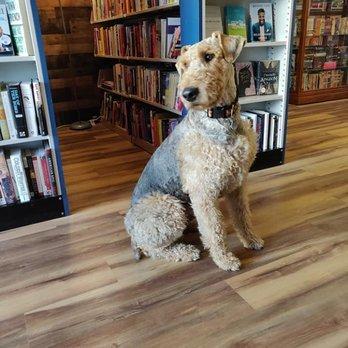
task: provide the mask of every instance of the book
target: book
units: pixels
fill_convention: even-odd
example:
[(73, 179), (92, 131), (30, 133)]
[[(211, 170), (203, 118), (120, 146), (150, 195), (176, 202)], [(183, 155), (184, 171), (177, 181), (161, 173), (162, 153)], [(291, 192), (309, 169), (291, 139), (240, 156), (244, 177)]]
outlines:
[(44, 196), (43, 179), (44, 181), (42, 172), (39, 158), (36, 150), (32, 150), (31, 152), (31, 156), (33, 164), (34, 172), (37, 183), (37, 187), (39, 195), (39, 197), (43, 197)]
[(19, 199), (21, 203), (29, 202), (30, 200), (31, 199), (26, 176), (25, 171), (22, 160), (22, 156), (21, 149), (12, 149), (10, 152), (10, 158), (14, 174), (14, 176), (17, 188), (18, 189)]
[(35, 172), (32, 156), (31, 152), (29, 149), (25, 149), (24, 151), (24, 155), (26, 160), (27, 166), (28, 164), (29, 177), (28, 182), (30, 179), (32, 189), (34, 194), (35, 199), (40, 197), (39, 189), (38, 188), (38, 184)]
[(7, 204), (12, 204), (16, 202), (16, 196), (14, 186), (12, 179), (7, 163), (4, 151), (0, 149), (0, 182), (6, 203)]
[(50, 181), (51, 187), (51, 194), (52, 196), (56, 196), (58, 194), (56, 178), (55, 177), (54, 167), (52, 153), (51, 147), (50, 149), (48, 145), (46, 146), (45, 147), (45, 157), (47, 165), (48, 173)]
[(223, 25), (222, 21), (221, 8), (218, 6), (206, 6), (205, 9), (206, 10), (205, 17), (205, 31), (206, 37), (210, 37), (213, 33), (213, 32), (220, 31), (218, 32), (223, 32)]
[(22, 151), (22, 161), (25, 174), (29, 192), (30, 196), (30, 197), (32, 200), (35, 196), (35, 194), (32, 179), (31, 175), (31, 171), (29, 165), (26, 155)]
[(233, 5), (225, 6), (226, 33), (229, 35), (238, 35), (247, 38), (246, 16), (245, 12), (245, 8), (242, 6)]
[(24, 110), (28, 132), (28, 136), (37, 136), (39, 135), (36, 114), (36, 110), (34, 100), (32, 87), (32, 83), (30, 82), (21, 82), (20, 85)]
[(23, 102), (22, 99), (22, 95), (20, 85), (20, 83), (14, 83), (7, 85), (9, 96), (10, 101), (16, 124), (16, 126), (18, 138), (24, 138), (29, 136), (28, 131), (24, 108)]
[(3, 206), (7, 205), (4, 192), (2, 188), (2, 186), (0, 183), (0, 207)]
[(6, 117), (4, 106), (2, 100), (1, 96), (0, 98), (0, 131), (2, 140), (6, 140), (10, 139), (10, 135)]
[(260, 110), (254, 110), (254, 109), (250, 111), (253, 112), (257, 114), (258, 116), (259, 117), (263, 119), (262, 122), (262, 151), (267, 151), (269, 148), (268, 143), (269, 145), (269, 123), (270, 113), (266, 111)]
[(34, 54), (32, 42), (30, 34), (30, 29), (26, 12), (26, 8), (25, 1), (19, 0), (5, 0), (13, 39), (14, 43), (14, 47), (16, 55), (23, 56), (30, 56)]
[(45, 150), (43, 149), (39, 149), (35, 152), (37, 157), (40, 174), (40, 178), (41, 182), (42, 183), (43, 193), (45, 197), (49, 197), (53, 196), (53, 190), (51, 181), (50, 177), (50, 173), (46, 156)]
[(32, 79), (31, 81), (31, 85), (34, 102), (35, 111), (36, 115), (36, 119), (38, 128), (38, 131), (40, 135), (44, 136), (48, 134), (47, 128), (47, 124), (44, 109), (42, 97), (41, 92), (41, 87), (40, 83), (38, 79)]
[(181, 23), (180, 17), (168, 17), (166, 20), (166, 33), (167, 37), (166, 42), (166, 56), (169, 58), (177, 58), (177, 57), (180, 53), (180, 39), (181, 31), (180, 27)]
[(251, 41), (257, 41), (261, 42), (270, 41), (274, 40), (273, 9), (272, 3), (250, 3), (250, 37)]
[(278, 93), (279, 77), (280, 61), (276, 60), (263, 60), (261, 61), (256, 61), (252, 62), (253, 64), (255, 80), (256, 90), (257, 95), (263, 95), (276, 94)]
[(240, 97), (255, 95), (256, 95), (255, 82), (252, 63), (250, 62), (237, 62), (235, 63), (236, 71), (237, 83), (238, 93)]
[(9, 171), (13, 186), (15, 195), (15, 201), (18, 202), (20, 201), (18, 190), (16, 183), (16, 182), (13, 169), (12, 163), (8, 154), (5, 154), (6, 159), (7, 167)]
[(10, 137), (10, 139), (16, 139), (18, 135), (17, 131), (14, 117), (13, 112), (9, 98), (9, 96), (7, 90), (4, 90), (0, 92), (2, 102), (4, 110), (8, 128)]
[(6, 5), (4, 0), (0, 0), (0, 56), (3, 55), (14, 55), (14, 51), (13, 42), (11, 34), (8, 16)]

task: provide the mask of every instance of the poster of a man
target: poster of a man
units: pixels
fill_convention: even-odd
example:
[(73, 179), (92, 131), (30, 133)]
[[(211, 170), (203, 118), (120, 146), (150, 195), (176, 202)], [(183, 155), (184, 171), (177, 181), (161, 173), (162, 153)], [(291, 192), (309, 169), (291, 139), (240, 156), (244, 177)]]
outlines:
[[(252, 41), (261, 41), (259, 42), (271, 41), (273, 38), (273, 29), (272, 25), (273, 21), (272, 19), (273, 17), (271, 4), (251, 4), (256, 6), (251, 7), (251, 18), (252, 24), (251, 31)], [(265, 7), (264, 5), (269, 5)]]

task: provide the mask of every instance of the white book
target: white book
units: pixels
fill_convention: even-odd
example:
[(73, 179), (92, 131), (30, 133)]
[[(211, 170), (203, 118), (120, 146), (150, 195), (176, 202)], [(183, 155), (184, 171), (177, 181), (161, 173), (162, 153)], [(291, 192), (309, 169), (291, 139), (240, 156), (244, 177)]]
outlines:
[(16, 51), (19, 56), (30, 56), (34, 54), (32, 41), (30, 33), (30, 28), (29, 26), (25, 1), (21, 0), (5, 0), (9, 18), (9, 20), (15, 45)]
[(47, 129), (45, 120), (45, 116), (42, 97), (41, 92), (40, 83), (38, 79), (33, 79), (31, 83), (32, 83), (32, 91), (34, 100), (36, 115), (38, 130), (40, 135), (47, 135)]
[(269, 137), (269, 112), (268, 112), (261, 110), (252, 110), (250, 111), (255, 112), (259, 114), (264, 115), (264, 120), (263, 139), (263, 145), (262, 147), (263, 151), (267, 151), (268, 147)]
[(10, 139), (16, 139), (18, 134), (17, 131), (14, 117), (13, 112), (8, 94), (9, 93), (5, 90), (6, 91), (1, 91), (1, 96), (5, 113), (7, 123), (9, 131), (10, 137)]
[(275, 119), (276, 119), (275, 115), (271, 115), (270, 123), (269, 136), (269, 150), (273, 150), (274, 149), (274, 145), (275, 127)]
[(161, 58), (166, 58), (166, 43), (167, 37), (166, 33), (167, 25), (167, 20), (165, 19), (161, 19)]
[(278, 133), (277, 144), (277, 148), (282, 148), (283, 146), (283, 139), (284, 135), (283, 130), (282, 117), (278, 115)]
[(31, 83), (32, 82), (21, 82), (20, 85), (22, 96), (23, 104), (25, 112), (27, 125), (29, 136), (30, 137), (37, 136), (39, 135), (37, 122), (36, 117), (36, 112)]
[(6, 161), (7, 165), (11, 178), (12, 181), (15, 194), (16, 201), (19, 201), (19, 194), (17, 186), (15, 179), (14, 173), (12, 165), (10, 158), (6, 156)]
[[(45, 157), (45, 153), (44, 149), (38, 149), (35, 151), (35, 155), (37, 158), (37, 164), (39, 173), (39, 177), (38, 181), (40, 181), (43, 194), (46, 197), (52, 196), (52, 191), (49, 183), (48, 183), (45, 181), (50, 179), (47, 177), (45, 178), (44, 168), (42, 167), (43, 157)], [(39, 191), (40, 193), (40, 188)]]
[(10, 158), (16, 183), (18, 191), (20, 203), (30, 202), (30, 194), (27, 181), (22, 159), (21, 149), (13, 149), (10, 153)]

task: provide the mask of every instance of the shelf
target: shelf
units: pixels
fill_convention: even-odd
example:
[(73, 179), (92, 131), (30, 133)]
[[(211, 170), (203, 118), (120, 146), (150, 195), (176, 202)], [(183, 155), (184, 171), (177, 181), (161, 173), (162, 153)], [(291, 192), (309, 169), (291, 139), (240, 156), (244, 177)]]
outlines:
[(171, 113), (177, 114), (177, 115), (181, 116), (181, 112), (177, 110), (175, 110), (171, 108), (161, 104), (155, 102), (149, 101), (140, 97), (133, 95), (131, 95), (113, 90), (109, 90), (109, 89), (98, 86), (98, 88), (113, 94), (118, 95), (125, 98), (136, 100), (138, 101), (154, 107), (160, 109), (167, 111)]
[(1, 56), (0, 54), (0, 63), (9, 63), (26, 62), (35, 62), (35, 56)]
[(274, 94), (272, 95), (259, 95), (243, 97), (240, 97), (239, 100), (240, 105), (244, 105), (256, 103), (271, 101), (282, 100), (283, 98), (283, 96), (278, 94)]
[(264, 42), (247, 42), (244, 47), (245, 48), (249, 48), (266, 47), (271, 47), (282, 46), (286, 46), (286, 41), (268, 41)]
[(54, 197), (51, 197), (33, 200), (27, 203), (21, 203), (4, 206), (0, 207), (0, 217), (1, 215), (0, 232), (11, 228), (15, 228), (31, 224), (53, 219), (61, 217), (66, 215), (64, 210), (64, 206), (62, 196), (58, 196)]
[(99, 55), (95, 55), (96, 58), (111, 59), (121, 60), (136, 61), (148, 62), (161, 63), (168, 63), (175, 64), (177, 60), (176, 59), (166, 58), (160, 58), (140, 57), (136, 57), (128, 56), (124, 57), (120, 56)]
[(280, 165), (284, 163), (284, 149), (274, 149), (276, 150), (271, 150), (257, 153), (256, 158), (250, 170), (251, 172), (269, 168)]
[(167, 5), (152, 7), (148, 9), (140, 11), (127, 14), (123, 14), (118, 16), (92, 21), (91, 20), (91, 24), (97, 24), (126, 19), (143, 15), (147, 14), (151, 14), (169, 10), (179, 9), (179, 4), (169, 4), (171, 5)]
[(49, 136), (39, 136), (35, 137), (21, 138), (6, 140), (1, 140), (0, 143), (0, 148), (6, 146), (11, 146), (25, 144), (29, 143), (38, 142), (46, 140), (49, 140)]

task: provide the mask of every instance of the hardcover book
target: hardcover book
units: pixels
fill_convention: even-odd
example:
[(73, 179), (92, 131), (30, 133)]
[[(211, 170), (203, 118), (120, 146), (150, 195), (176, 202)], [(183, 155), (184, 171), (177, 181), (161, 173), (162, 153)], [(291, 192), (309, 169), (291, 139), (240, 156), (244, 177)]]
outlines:
[(13, 114), (13, 112), (9, 98), (9, 96), (7, 90), (4, 90), (0, 92), (3, 105), (7, 123), (9, 131), (10, 138), (12, 139), (16, 139), (17, 137), (17, 131)]
[(35, 106), (32, 88), (31, 82), (21, 82), (20, 85), (22, 96), (22, 100), (25, 113), (28, 131), (29, 136), (37, 136), (39, 135), (36, 114)]
[(176, 58), (180, 53), (180, 47), (181, 25), (181, 21), (179, 17), (168, 17), (166, 21), (166, 35), (167, 33), (166, 50), (167, 54), (166, 57), (171, 58)]
[(257, 41), (261, 42), (270, 41), (274, 40), (274, 36), (273, 13), (273, 7), (271, 3), (250, 3), (250, 31), (251, 41)]
[(4, 0), (0, 0), (0, 55), (14, 55), (13, 41), (12, 40), (9, 22), (7, 10), (6, 5)]
[(226, 6), (225, 8), (226, 24), (226, 31), (228, 35), (238, 35), (247, 38), (246, 20), (245, 9), (243, 6)]
[(30, 196), (27, 180), (24, 167), (23, 165), (22, 158), (21, 150), (19, 149), (13, 149), (15, 150), (11, 150), (10, 157), (11, 162), (14, 174), (15, 181), (17, 186), (19, 197), (21, 203), (29, 202), (31, 197)]
[(5, 155), (3, 150), (0, 150), (0, 184), (2, 188), (2, 190), (4, 194), (4, 198), (7, 204), (12, 204), (16, 202), (16, 197), (15, 190), (11, 176), (7, 163)]
[(262, 61), (257, 61), (253, 62), (254, 74), (255, 75), (256, 93), (260, 95), (278, 94), (279, 76), (280, 61), (276, 60), (264, 60)]
[(238, 88), (238, 92), (240, 97), (255, 95), (256, 95), (254, 76), (252, 64), (251, 62), (236, 62), (235, 64), (236, 68), (236, 72)]

